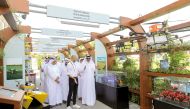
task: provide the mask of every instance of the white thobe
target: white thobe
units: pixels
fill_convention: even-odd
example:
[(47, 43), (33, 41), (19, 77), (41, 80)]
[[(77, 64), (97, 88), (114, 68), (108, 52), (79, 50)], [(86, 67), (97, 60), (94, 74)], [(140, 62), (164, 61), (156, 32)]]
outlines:
[(41, 80), (41, 91), (43, 91), (47, 93), (47, 87), (46, 80), (47, 68), (48, 64), (47, 63), (43, 63), (42, 66), (42, 71), (40, 76)]
[(78, 95), (77, 93), (79, 99), (80, 98), (82, 97), (82, 93), (83, 79), (83, 72), (82, 65), (83, 67), (82, 63), (79, 63), (79, 70), (80, 76), (78, 78), (78, 84), (79, 82), (78, 87)]
[(67, 73), (67, 69), (66, 68), (65, 63), (62, 63), (60, 67), (61, 71), (61, 81), (62, 93), (62, 97), (63, 101), (67, 101), (68, 94), (69, 90), (69, 81)]
[(48, 99), (49, 105), (54, 105), (62, 103), (62, 95), (61, 84), (56, 82), (55, 81), (58, 76), (60, 79), (61, 75), (60, 70), (58, 65), (50, 65), (52, 64), (48, 65), (47, 78), (47, 83), (48, 95)]
[(92, 62), (87, 63), (89, 62), (85, 62), (83, 65), (85, 66), (83, 68), (86, 66), (85, 70), (84, 68), (83, 77), (82, 92), (82, 104), (85, 104), (89, 106), (93, 106), (95, 104), (96, 100), (95, 85), (95, 80), (94, 76), (95, 68), (95, 64), (91, 61)]

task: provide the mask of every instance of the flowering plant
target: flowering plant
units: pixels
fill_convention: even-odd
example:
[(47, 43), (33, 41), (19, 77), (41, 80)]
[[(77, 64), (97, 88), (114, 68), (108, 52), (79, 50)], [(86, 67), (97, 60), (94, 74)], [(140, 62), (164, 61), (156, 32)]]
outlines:
[(170, 90), (164, 90), (164, 91), (160, 93), (160, 97), (162, 97), (166, 99), (168, 99), (172, 101), (177, 101), (181, 102), (188, 103), (190, 102), (190, 97), (188, 96), (183, 92)]

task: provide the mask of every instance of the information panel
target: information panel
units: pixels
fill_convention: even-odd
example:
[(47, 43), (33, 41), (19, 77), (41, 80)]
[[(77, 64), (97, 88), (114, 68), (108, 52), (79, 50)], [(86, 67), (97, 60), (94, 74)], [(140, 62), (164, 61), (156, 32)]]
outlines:
[(78, 21), (81, 21), (94, 23), (105, 24), (109, 24), (109, 16), (104, 14), (94, 13), (95, 12), (90, 12), (79, 10), (67, 8), (55, 6), (48, 5), (47, 8), (47, 15), (48, 17), (52, 17), (66, 19)]
[(42, 34), (44, 35), (57, 36), (62, 36), (75, 37), (83, 37), (83, 32), (77, 31), (64, 30), (54, 29), (46, 28), (42, 28)]

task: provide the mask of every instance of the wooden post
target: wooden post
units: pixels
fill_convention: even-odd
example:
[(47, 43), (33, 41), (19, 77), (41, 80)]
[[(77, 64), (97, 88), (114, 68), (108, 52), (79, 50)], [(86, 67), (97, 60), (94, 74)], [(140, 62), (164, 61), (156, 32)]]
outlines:
[[(145, 48), (146, 48), (146, 39), (139, 39), (138, 42), (139, 47), (140, 51), (139, 54), (140, 52), (140, 109), (152, 109), (152, 103), (150, 99), (146, 97), (147, 93), (151, 91), (152, 89), (152, 83), (151, 78), (145, 75), (146, 71), (148, 67), (148, 59), (147, 52), (142, 50)], [(128, 25), (128, 23), (132, 21), (132, 19), (124, 17), (120, 17), (120, 21), (121, 25), (126, 26), (124, 27), (128, 27), (134, 31), (138, 33), (143, 33), (145, 32), (141, 25), (131, 26)], [(136, 36), (139, 37), (143, 37), (141, 36)]]
[[(1, 55), (0, 58), (0, 86), (3, 86), (4, 85), (4, 81), (3, 68), (3, 55)], [(1, 52), (0, 54), (3, 54), (4, 44), (4, 43), (1, 39), (0, 41), (0, 51), (1, 49), (0, 53)]]

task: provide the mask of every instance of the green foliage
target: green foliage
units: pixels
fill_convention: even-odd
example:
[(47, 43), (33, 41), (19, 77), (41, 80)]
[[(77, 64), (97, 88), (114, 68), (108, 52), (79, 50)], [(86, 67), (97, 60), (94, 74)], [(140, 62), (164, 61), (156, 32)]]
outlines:
[[(166, 54), (167, 53), (157, 54), (153, 55), (151, 58), (151, 62), (149, 70), (152, 72), (158, 72), (169, 73), (184, 74), (190, 74), (190, 69), (187, 68), (190, 66), (190, 56), (187, 51), (177, 50), (172, 49), (171, 51)], [(162, 59), (168, 59), (169, 61), (169, 65), (170, 65), (168, 70), (164, 71), (160, 68), (160, 60), (164, 60)]]
[(132, 93), (129, 99), (131, 102), (138, 104), (140, 104), (140, 96), (133, 94)]
[(170, 85), (171, 81), (166, 78), (154, 78), (153, 85), (153, 90), (152, 95), (154, 95), (158, 96), (162, 91), (171, 87)]
[(130, 58), (127, 58), (125, 62), (123, 64), (123, 69), (127, 74), (127, 76), (126, 81), (125, 81), (128, 86), (129, 87), (135, 89), (139, 89), (140, 85), (140, 77), (139, 68), (137, 63), (138, 61), (134, 59)]
[(122, 63), (119, 58), (120, 57), (115, 57), (115, 59), (111, 70), (116, 71), (122, 71)]
[[(178, 69), (179, 67), (179, 69), (184, 67), (185, 66), (189, 66), (190, 64), (189, 58), (190, 56), (184, 51), (179, 51), (175, 52), (176, 51), (172, 52), (169, 53), (170, 67), (169, 69), (172, 71), (177, 71)], [(182, 68), (181, 70), (183, 70)]]
[(128, 58), (125, 59), (127, 60), (123, 63), (123, 67), (124, 71), (129, 71), (137, 69), (135, 63), (136, 63), (134, 59)]

